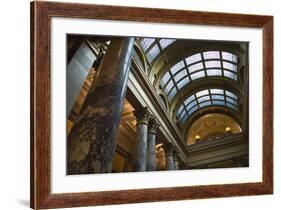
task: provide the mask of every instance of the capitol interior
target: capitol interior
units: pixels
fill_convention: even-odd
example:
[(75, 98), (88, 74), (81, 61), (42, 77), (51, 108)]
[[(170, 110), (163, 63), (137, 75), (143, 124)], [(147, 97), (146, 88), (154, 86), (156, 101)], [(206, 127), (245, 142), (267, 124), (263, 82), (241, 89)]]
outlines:
[(248, 67), (248, 43), (231, 41), (175, 39), (170, 38), (91, 36), (68, 34), (67, 39), (66, 100), (67, 140), (67, 175), (82, 174), (159, 171), (244, 167), (249, 167), (248, 114), (248, 86), (249, 80)]

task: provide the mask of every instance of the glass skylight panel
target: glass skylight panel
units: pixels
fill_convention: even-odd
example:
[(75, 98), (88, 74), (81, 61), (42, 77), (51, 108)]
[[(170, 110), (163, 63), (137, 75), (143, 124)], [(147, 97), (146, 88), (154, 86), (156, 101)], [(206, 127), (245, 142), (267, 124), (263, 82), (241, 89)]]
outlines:
[(175, 75), (174, 78), (174, 79), (176, 83), (181, 79), (187, 75), (186, 69), (184, 69), (182, 70)]
[(226, 96), (226, 101), (231, 103), (235, 105), (237, 105), (237, 103), (234, 99), (227, 97)]
[(193, 95), (191, 95), (191, 96), (187, 98), (184, 102), (185, 105), (189, 104), (191, 101), (195, 100), (195, 96)]
[(194, 73), (190, 75), (191, 79), (194, 80), (204, 77), (205, 77), (205, 72), (204, 71), (200, 71), (195, 73)]
[(171, 44), (177, 40), (174, 39), (161, 39), (159, 42), (162, 49), (164, 49)]
[(221, 68), (221, 65), (220, 61), (206, 61), (205, 64), (206, 68)]
[(147, 57), (150, 63), (157, 57), (160, 52), (160, 50), (157, 44), (153, 46), (147, 54)]
[(179, 117), (181, 119), (186, 115), (186, 111), (184, 111), (186, 110), (182, 111)]
[(227, 69), (237, 72), (237, 66), (234, 64), (227, 62), (224, 61), (223, 63), (223, 67), (226, 69)]
[(224, 100), (224, 96), (222, 95), (211, 95), (213, 101), (214, 100)]
[(200, 61), (200, 63), (195, 64), (188, 67), (189, 73), (191, 73), (198, 70), (203, 69), (203, 65)]
[(193, 113), (198, 110), (198, 106), (196, 104), (196, 106), (189, 110), (188, 112), (189, 116)]
[(225, 94), (228, 96), (233, 98), (237, 100), (237, 96), (231, 92), (227, 91), (225, 91)]
[(203, 53), (204, 59), (220, 59), (220, 56), (219, 51), (208, 51)]
[(211, 94), (224, 94), (222, 89), (210, 89)]
[(225, 102), (224, 101), (214, 100), (212, 102), (214, 105), (225, 106)]
[(176, 94), (177, 93), (177, 89), (174, 87), (171, 91), (168, 96), (169, 100), (172, 100)]
[(184, 63), (185, 62), (181, 61), (179, 62), (172, 67), (171, 68), (170, 70), (173, 75), (177, 73), (180, 69), (184, 68)]
[(192, 108), (196, 105), (197, 105), (197, 102), (195, 100), (193, 101), (186, 106), (186, 109), (189, 110)]
[(166, 72), (162, 79), (162, 81), (165, 85), (171, 77), (169, 72)]
[(222, 57), (224, 60), (228, 60), (234, 62), (238, 63), (237, 62), (237, 56), (233, 54), (226, 52), (222, 52)]
[(235, 80), (237, 81), (237, 75), (232, 72), (224, 70), (224, 76)]
[(209, 101), (210, 100), (210, 96), (208, 95), (209, 96), (204, 96), (197, 99), (198, 100), (198, 104), (199, 103), (206, 101)]
[(187, 78), (182, 79), (178, 84), (177, 82), (177, 86), (179, 90), (186, 85), (189, 81), (189, 79)]
[(226, 103), (226, 106), (231, 108), (235, 110), (237, 110), (237, 107), (234, 105), (230, 103)]
[(177, 113), (178, 117), (180, 115), (184, 108), (184, 105), (181, 105), (178, 110)]
[(145, 38), (140, 42), (142, 43), (140, 43), (143, 50), (146, 51), (152, 44), (155, 40), (155, 38)]
[(197, 98), (198, 98), (204, 95), (208, 95), (209, 94), (208, 90), (203, 90), (196, 93)]
[(187, 65), (191, 64), (195, 62), (201, 61), (202, 59), (201, 55), (202, 54), (198, 53), (196, 54), (195, 54), (186, 58), (185, 60)]
[(200, 103), (199, 106), (200, 108), (204, 107), (212, 105), (211, 104), (211, 102), (209, 101), (205, 101), (207, 102)]
[(221, 76), (222, 75), (222, 71), (219, 69), (210, 69), (208, 70), (207, 71), (207, 76)]
[(173, 81), (171, 79), (170, 81), (165, 88), (166, 92), (166, 93), (170, 92), (170, 91), (174, 85)]
[(182, 123), (186, 122), (186, 121), (188, 117), (187, 113), (183, 118), (182, 121)]

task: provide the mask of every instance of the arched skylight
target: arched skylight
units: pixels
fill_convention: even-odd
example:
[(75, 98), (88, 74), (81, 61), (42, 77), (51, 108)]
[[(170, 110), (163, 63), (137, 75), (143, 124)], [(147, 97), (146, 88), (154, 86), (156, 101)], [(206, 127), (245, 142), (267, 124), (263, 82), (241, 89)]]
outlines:
[(145, 53), (150, 64), (153, 62), (153, 61), (160, 53), (162, 51), (171, 44), (177, 40), (175, 39), (165, 39), (147, 38), (143, 38), (142, 40), (141, 38), (140, 44), (142, 48)]
[(188, 57), (180, 61), (170, 68), (170, 69), (163, 77), (161, 81), (160, 85), (164, 92), (167, 96), (170, 102), (173, 99), (177, 92), (191, 81), (206, 77), (216, 76), (234, 80), (236, 81), (238, 80), (237, 73), (237, 56), (228, 52), (220, 51), (208, 51), (206, 52), (198, 53)]
[(234, 94), (231, 92), (221, 89), (205, 89), (194, 94), (185, 99), (183, 103), (178, 109), (176, 114), (181, 124), (184, 124), (191, 115), (198, 110), (205, 107), (210, 106), (221, 106), (229, 108), (234, 110), (237, 111), (238, 101), (238, 97)]

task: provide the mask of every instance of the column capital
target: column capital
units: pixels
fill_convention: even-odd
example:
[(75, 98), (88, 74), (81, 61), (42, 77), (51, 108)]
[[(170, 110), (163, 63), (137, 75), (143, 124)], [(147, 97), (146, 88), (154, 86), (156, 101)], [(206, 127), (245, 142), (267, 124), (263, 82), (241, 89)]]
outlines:
[(158, 128), (160, 125), (155, 118), (155, 117), (152, 116), (148, 121), (148, 133), (151, 133), (156, 134), (156, 132)]
[(136, 117), (137, 121), (137, 124), (146, 124), (147, 126), (150, 115), (149, 111), (147, 107), (145, 107), (137, 110), (136, 110), (133, 112), (135, 117)]

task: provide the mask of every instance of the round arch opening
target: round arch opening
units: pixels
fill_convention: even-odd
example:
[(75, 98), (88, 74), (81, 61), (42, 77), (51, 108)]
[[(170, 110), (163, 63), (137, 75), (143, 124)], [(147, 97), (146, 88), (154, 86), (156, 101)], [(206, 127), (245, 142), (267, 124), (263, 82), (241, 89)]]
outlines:
[(211, 113), (203, 116), (199, 118), (193, 123), (188, 132), (187, 139), (187, 145), (191, 145), (199, 142), (212, 140), (220, 138), (226, 135), (240, 133), (242, 132), (242, 130), (238, 123), (232, 118), (229, 116), (225, 114), (217, 113)]

